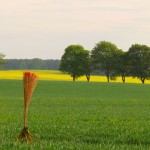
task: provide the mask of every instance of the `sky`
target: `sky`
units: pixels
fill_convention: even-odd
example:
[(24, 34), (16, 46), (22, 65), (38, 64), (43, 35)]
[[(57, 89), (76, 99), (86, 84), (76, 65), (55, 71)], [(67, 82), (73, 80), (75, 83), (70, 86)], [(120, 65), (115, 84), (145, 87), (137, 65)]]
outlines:
[(140, 44), (144, 44), (150, 47), (150, 0), (0, 0), (0, 53), (6, 54), (5, 58), (18, 59), (32, 58), (49, 59), (60, 59), (63, 54), (66, 47), (73, 44), (75, 45), (78, 44), (82, 45), (86, 50), (91, 50), (94, 48), (95, 44), (101, 41), (108, 41), (113, 43), (120, 49), (127, 51), (131, 45), (136, 43)]

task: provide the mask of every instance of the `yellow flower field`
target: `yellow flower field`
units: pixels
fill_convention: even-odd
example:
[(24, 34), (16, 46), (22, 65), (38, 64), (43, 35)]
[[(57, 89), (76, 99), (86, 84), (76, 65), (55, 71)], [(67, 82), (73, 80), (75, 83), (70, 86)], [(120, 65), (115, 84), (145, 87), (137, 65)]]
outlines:
[[(63, 73), (59, 71), (51, 70), (29, 70), (32, 72), (37, 73), (41, 81), (42, 80), (57, 80), (72, 81), (72, 77), (70, 75)], [(0, 71), (0, 79), (22, 79), (24, 70), (9, 70), (7, 71)], [(105, 76), (91, 76), (91, 77), (90, 81), (93, 82), (107, 82), (107, 80)], [(126, 83), (140, 83), (142, 82), (138, 79), (134, 78), (134, 79), (131, 77), (126, 77)], [(87, 81), (85, 76), (78, 78), (77, 81)], [(121, 77), (118, 77), (116, 81), (109, 81), (112, 82), (122, 82)], [(150, 80), (146, 80), (145, 83), (146, 84), (150, 84)]]

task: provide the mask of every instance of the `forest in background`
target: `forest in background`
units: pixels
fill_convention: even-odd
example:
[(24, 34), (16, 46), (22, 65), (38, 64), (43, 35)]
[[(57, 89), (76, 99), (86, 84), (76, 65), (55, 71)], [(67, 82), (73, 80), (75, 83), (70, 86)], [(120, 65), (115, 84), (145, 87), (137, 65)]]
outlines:
[(5, 63), (2, 65), (2, 69), (5, 70), (20, 70), (18, 69), (22, 70), (27, 69), (44, 70), (57, 70), (59, 69), (60, 61), (61, 60), (55, 59), (57, 60), (51, 59), (43, 60), (38, 58), (35, 58), (31, 59), (5, 59)]

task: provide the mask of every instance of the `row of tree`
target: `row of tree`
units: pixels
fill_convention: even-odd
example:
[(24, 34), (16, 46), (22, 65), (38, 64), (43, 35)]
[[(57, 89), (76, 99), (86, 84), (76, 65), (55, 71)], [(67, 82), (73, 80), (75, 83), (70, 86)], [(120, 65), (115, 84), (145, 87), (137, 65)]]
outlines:
[[(33, 58), (35, 59), (6, 59), (4, 60), (3, 58), (3, 62), (6, 62), (3, 65), (3, 69), (6, 70), (20, 70), (18, 69), (22, 70), (27, 69), (44, 70), (57, 70), (59, 69), (60, 61), (61, 60), (54, 60), (52, 59), (44, 60), (37, 58)], [(2, 59), (1, 60), (2, 62)]]
[(149, 47), (145, 45), (135, 44), (131, 46), (127, 52), (122, 51), (124, 50), (118, 49), (116, 45), (110, 42), (104, 41), (100, 41), (100, 42), (96, 44), (92, 51), (85, 50), (83, 46), (79, 45), (71, 45), (66, 48), (64, 53), (61, 59), (60, 67), (60, 71), (66, 72), (70, 74), (73, 78), (73, 82), (74, 81), (79, 77), (85, 75), (86, 75), (87, 79), (88, 82), (90, 79), (91, 72), (98, 70), (105, 74), (109, 83), (110, 79), (114, 80), (118, 77), (116, 76), (121, 76), (124, 84), (126, 76), (131, 76), (134, 78), (136, 77), (140, 79), (143, 84), (144, 84), (145, 80), (149, 80), (150, 78), (150, 47)]

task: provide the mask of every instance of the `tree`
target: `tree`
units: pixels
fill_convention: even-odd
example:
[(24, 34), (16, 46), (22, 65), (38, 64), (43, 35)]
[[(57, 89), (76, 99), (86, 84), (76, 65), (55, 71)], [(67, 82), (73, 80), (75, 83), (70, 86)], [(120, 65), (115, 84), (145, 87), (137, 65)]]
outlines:
[(0, 53), (0, 68), (1, 66), (1, 65), (5, 63), (5, 60), (3, 58), (6, 56), (4, 54)]
[(136, 77), (140, 79), (143, 84), (145, 83), (145, 79), (150, 79), (150, 47), (149, 47), (145, 45), (135, 44), (133, 45), (129, 48), (129, 49), (127, 53), (127, 55), (129, 59), (130, 74), (132, 77)]
[(66, 48), (64, 53), (61, 59), (60, 67), (59, 70), (70, 74), (71, 76), (72, 78), (73, 76), (73, 81), (79, 77), (83, 75), (87, 75), (89, 78), (88, 74), (89, 76), (88, 72), (89, 70), (88, 66), (89, 64), (89, 51), (85, 50), (84, 49), (81, 45), (71, 45)]
[(104, 41), (100, 41), (100, 42), (96, 44), (96, 45), (93, 49), (91, 55), (91, 57), (93, 65), (98, 66), (99, 66), (99, 69), (105, 72), (106, 78), (107, 76), (107, 81), (109, 82), (111, 74), (113, 73), (114, 66), (116, 63), (116, 59), (115, 59), (118, 52), (118, 49), (116, 45), (111, 43), (111, 42)]
[(83, 72), (86, 76), (88, 83), (90, 81), (91, 67), (92, 63), (91, 65), (91, 61), (90, 52), (88, 50), (84, 50), (83, 53), (84, 60), (83, 60), (82, 64), (83, 68)]
[(118, 52), (115, 58), (116, 62), (115, 66), (114, 64), (113, 73), (111, 74), (111, 78), (116, 78), (117, 76), (121, 76), (123, 84), (124, 82), (125, 84), (125, 79), (128, 74), (129, 74), (128, 71), (128, 59), (126, 54), (127, 53), (121, 50), (118, 50)]

